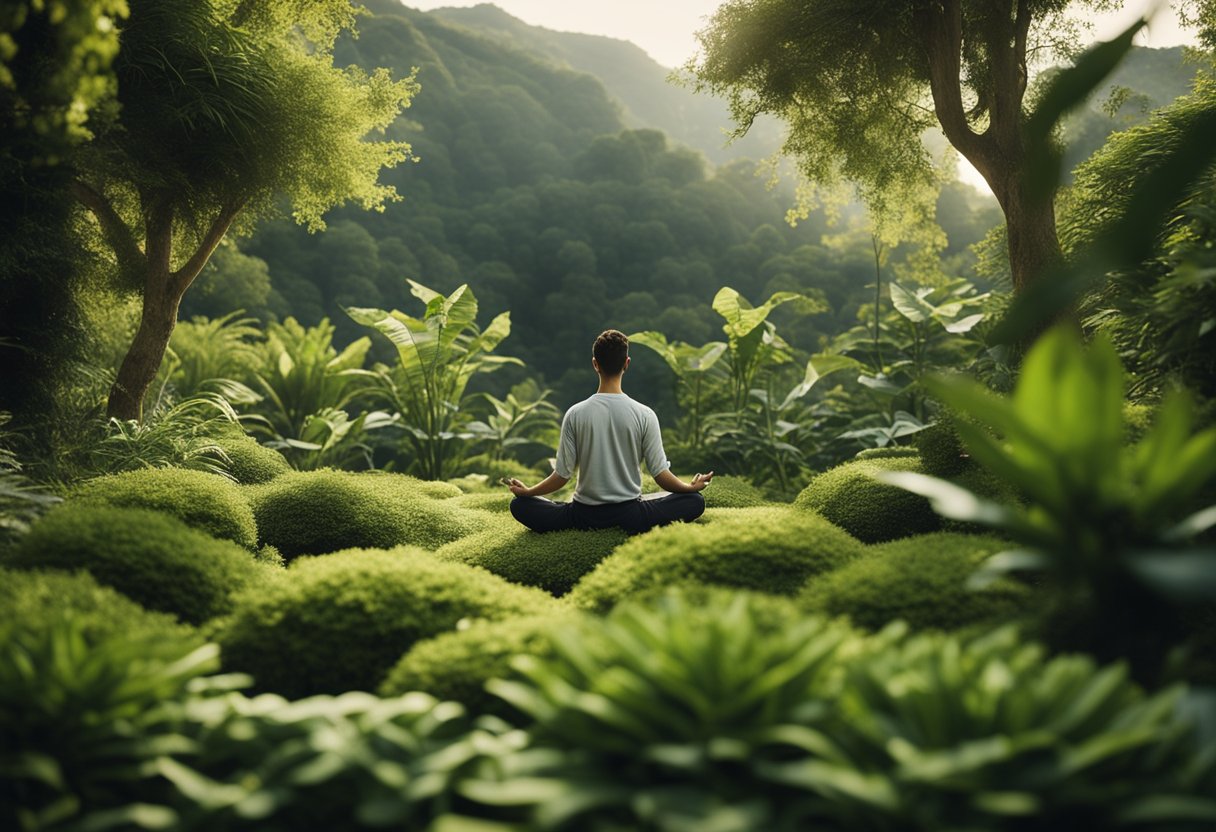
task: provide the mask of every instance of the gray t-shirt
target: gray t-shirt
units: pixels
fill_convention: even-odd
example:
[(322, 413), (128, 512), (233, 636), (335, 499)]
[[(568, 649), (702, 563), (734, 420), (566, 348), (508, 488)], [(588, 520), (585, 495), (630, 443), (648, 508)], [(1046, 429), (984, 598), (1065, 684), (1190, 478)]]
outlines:
[(572, 478), (576, 469), (579, 476), (573, 500), (586, 504), (595, 505), (636, 500), (641, 496), (640, 462), (644, 459), (651, 475), (656, 476), (671, 467), (663, 448), (658, 419), (653, 410), (623, 394), (598, 393), (572, 406), (563, 418), (555, 466), (556, 474), (567, 479)]

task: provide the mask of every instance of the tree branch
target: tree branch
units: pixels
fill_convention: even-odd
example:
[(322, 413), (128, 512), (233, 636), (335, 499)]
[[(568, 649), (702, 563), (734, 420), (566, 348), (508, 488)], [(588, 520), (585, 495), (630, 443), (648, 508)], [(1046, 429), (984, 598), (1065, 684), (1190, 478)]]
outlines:
[(185, 264), (171, 275), (171, 289), (179, 296), (185, 292), (200, 272), (216, 249), (245, 203), (244, 198), (225, 205), (214, 220), (194, 253)]
[(971, 129), (964, 105), (961, 85), (962, 37), (962, 12), (959, 0), (943, 0), (940, 4), (929, 4), (930, 8), (919, 15), (926, 54), (935, 113), (944, 133), (951, 144), (982, 172), (987, 154), (982, 137)]
[(103, 193), (82, 181), (74, 180), (71, 184), (71, 191), (74, 197), (92, 213), (99, 222), (106, 240), (115, 253), (120, 267), (125, 270), (134, 271), (146, 264), (145, 256), (138, 246), (129, 228), (121, 218)]
[(1028, 38), (1032, 17), (1029, 0), (1018, 0), (1015, 24), (1014, 58), (1019, 74), (1017, 103), (1020, 108), (1027, 86), (1028, 80), (1027, 58)]

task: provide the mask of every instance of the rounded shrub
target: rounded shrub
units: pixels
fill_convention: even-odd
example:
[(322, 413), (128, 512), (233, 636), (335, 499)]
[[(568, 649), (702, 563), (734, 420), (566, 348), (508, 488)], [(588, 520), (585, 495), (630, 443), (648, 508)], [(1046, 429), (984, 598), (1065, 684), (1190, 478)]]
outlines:
[(876, 543), (934, 531), (940, 528), (940, 518), (932, 509), (926, 499), (900, 488), (880, 482), (874, 475), (886, 471), (909, 471), (925, 473), (920, 461), (917, 457), (899, 457), (849, 461), (817, 475), (793, 502), (796, 507), (816, 512), (865, 543)]
[(867, 448), (857, 453), (854, 458), (858, 460), (871, 459), (894, 459), (915, 457), (918, 456), (918, 450), (912, 447), (898, 446), (889, 446), (877, 448)]
[(513, 585), (484, 571), (460, 564), (441, 562), (430, 553), (407, 546), (388, 551), (350, 550), (323, 556), (303, 558), (291, 564), (285, 577), (239, 597), (237, 609), (219, 636), (226, 669), (253, 674), (258, 688), (293, 698), (312, 694), (374, 689), (394, 663), (418, 641), (452, 630), (462, 618), (501, 619), (542, 613), (555, 609), (556, 601), (539, 590)]
[(436, 495), (451, 497), (461, 493), (448, 483), (426, 482), (404, 475), (381, 473), (358, 473), (330, 470), (287, 473), (266, 484), (247, 487), (246, 492), (256, 517), (262, 543), (273, 545), (288, 560), (301, 555), (322, 554), (348, 548), (390, 548), (408, 543), (432, 550), (481, 527), (481, 515), (456, 506), (446, 499), (435, 499)]
[(256, 548), (257, 530), (253, 512), (238, 486), (226, 478), (206, 472), (174, 468), (136, 470), (95, 478), (79, 486), (72, 497), (72, 501), (121, 507), (153, 509), (172, 515), (189, 525), (214, 537), (233, 541), (249, 549)]
[(473, 475), (479, 477), (484, 476), (489, 484), (495, 484), (500, 477), (516, 477), (526, 482), (537, 481), (546, 477), (548, 472), (540, 473), (535, 469), (515, 459), (492, 459), (488, 455), (483, 454), (470, 457), (463, 462), (459, 472), (462, 477)]
[(467, 493), (452, 500), (452, 505), (466, 509), (504, 513), (509, 512), (512, 494), (504, 488), (499, 488), (493, 492)]
[(231, 594), (250, 583), (260, 583), (265, 569), (257, 564), (250, 552), (228, 541), (220, 540), (188, 526), (173, 517), (155, 511), (68, 502), (49, 513), (29, 531), (8, 561), (19, 568), (87, 569), (97, 581), (119, 591), (148, 609), (171, 613), (194, 625), (231, 610)]
[(542, 588), (556, 595), (562, 595), (570, 591), (577, 582), (627, 539), (626, 533), (619, 529), (589, 530), (567, 530), (538, 534), (522, 526), (509, 514), (496, 514), (486, 520), (479, 531), (444, 546), (435, 553), (442, 559), (481, 567), (512, 582)]
[(603, 613), (625, 598), (649, 595), (671, 586), (702, 585), (732, 587), (780, 595), (793, 595), (800, 590), (808, 578), (834, 569), (862, 555), (865, 547), (849, 535), (815, 514), (782, 507), (723, 510), (706, 524), (673, 524), (630, 539), (583, 579), (570, 594), (570, 601), (579, 608)]
[(902, 539), (872, 547), (865, 556), (810, 582), (799, 599), (811, 611), (835, 616), (846, 615), (856, 626), (875, 631), (900, 618), (916, 629), (953, 630), (981, 622), (1010, 619), (1026, 612), (1032, 596), (1027, 586), (1012, 580), (999, 580), (980, 591), (967, 588), (967, 580), (985, 558), (1010, 546), (998, 538), (941, 532)]
[(914, 440), (919, 451), (925, 473), (939, 477), (948, 478), (960, 474), (970, 466), (970, 459), (952, 422), (946, 418), (916, 433)]
[(100, 584), (86, 571), (0, 569), (0, 629), (46, 632), (58, 622), (71, 618), (76, 622), (79, 631), (91, 645), (113, 637), (136, 639), (145, 638), (192, 639), (201, 643), (193, 628), (177, 621), (172, 615), (145, 609), (131, 599), (111, 588)]
[(395, 697), (413, 691), (423, 691), (443, 700), (460, 702), (474, 714), (491, 713), (502, 715), (508, 712), (502, 701), (485, 691), (485, 683), (490, 679), (510, 676), (510, 659), (521, 654), (547, 658), (553, 655), (552, 635), (556, 628), (569, 626), (571, 617), (567, 615), (520, 617), (502, 621), (475, 621), (466, 627), (419, 642), (404, 655), (391, 670), (379, 688), (380, 696)]
[(228, 470), (237, 483), (244, 485), (264, 483), (293, 470), (286, 458), (276, 450), (263, 446), (252, 437), (241, 432), (215, 438), (215, 444), (221, 448), (229, 459)]
[(744, 477), (721, 475), (715, 477), (702, 492), (707, 508), (743, 508), (761, 506), (768, 502), (764, 494)]

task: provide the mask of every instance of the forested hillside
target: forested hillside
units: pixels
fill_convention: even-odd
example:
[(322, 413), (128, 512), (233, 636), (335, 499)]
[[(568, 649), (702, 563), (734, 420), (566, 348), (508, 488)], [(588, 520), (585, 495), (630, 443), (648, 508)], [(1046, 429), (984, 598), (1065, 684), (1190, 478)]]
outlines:
[[(326, 234), (311, 235), (286, 221), (264, 225), (253, 239), (238, 242), (246, 256), (223, 249), (184, 305), (182, 314), (220, 314), (239, 307), (259, 316), (293, 316), (309, 324), (327, 316), (337, 324), (340, 343), (362, 333), (342, 312), (343, 305), (412, 309), (406, 277), (449, 291), (464, 281), (475, 289), (485, 316), (510, 308), (514, 330), (502, 350), (520, 357), (558, 391), (559, 405), (582, 394), (587, 382), (584, 351), (591, 337), (605, 327), (661, 330), (670, 338), (700, 343), (720, 336), (721, 322), (709, 303), (723, 284), (757, 300), (778, 289), (823, 294), (831, 311), (802, 319), (792, 340), (812, 352), (824, 337), (851, 326), (874, 278), (869, 236), (847, 235), (828, 246), (821, 239), (827, 229), (820, 215), (791, 228), (784, 217), (794, 198), (787, 186), (771, 191), (753, 162), (741, 161), (713, 169), (702, 156), (654, 130), (624, 131), (620, 113), (596, 78), (555, 66), (427, 14), (387, 1), (370, 3), (373, 14), (360, 20), (358, 39), (339, 42), (336, 60), (408, 73), (416, 65), (421, 90), (391, 135), (409, 140), (419, 160), (385, 174), (405, 197), (381, 213), (334, 211)], [(944, 192), (939, 213), (949, 239), (948, 255), (965, 270), (968, 248), (997, 222), (991, 203), (966, 186), (952, 185)], [(665, 373), (655, 362), (643, 362), (638, 373)], [(789, 320), (796, 311), (778, 310), (777, 320)]]

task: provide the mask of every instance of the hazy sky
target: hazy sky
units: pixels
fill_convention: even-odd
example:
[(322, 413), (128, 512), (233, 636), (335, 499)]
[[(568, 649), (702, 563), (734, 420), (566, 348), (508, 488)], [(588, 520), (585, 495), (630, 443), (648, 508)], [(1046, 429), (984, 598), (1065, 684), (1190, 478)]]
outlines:
[[(599, 34), (632, 41), (645, 50), (660, 63), (669, 67), (680, 66), (697, 51), (694, 33), (705, 26), (707, 17), (719, 6), (719, 0), (533, 0), (496, 0), (495, 5), (526, 22), (558, 30)], [(1154, 46), (1171, 46), (1191, 40), (1187, 32), (1179, 27), (1171, 10), (1165, 8), (1141, 42)], [(1156, 5), (1152, 0), (1127, 0), (1124, 12), (1097, 16), (1096, 37), (1111, 37), (1138, 14)], [(443, 6), (469, 6), (478, 4), (478, 0), (406, 0), (406, 5), (423, 9), (431, 9)]]

